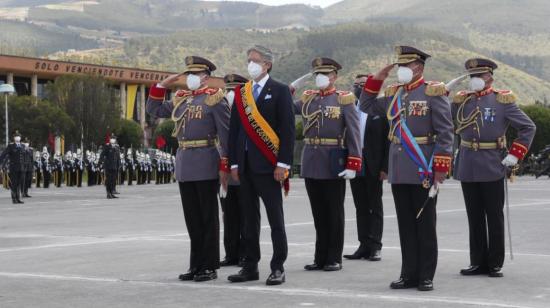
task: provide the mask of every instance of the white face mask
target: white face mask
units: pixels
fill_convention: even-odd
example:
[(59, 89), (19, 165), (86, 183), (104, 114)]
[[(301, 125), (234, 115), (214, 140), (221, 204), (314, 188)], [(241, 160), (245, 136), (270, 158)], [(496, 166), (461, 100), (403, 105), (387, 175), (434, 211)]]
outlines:
[(323, 74), (317, 74), (316, 77), (315, 82), (317, 87), (322, 90), (327, 88), (329, 86), (330, 82), (329, 77)]
[(116, 143), (116, 139), (112, 138), (110, 140), (110, 144), (115, 144)]
[(410, 83), (413, 77), (413, 71), (411, 68), (403, 66), (400, 66), (397, 71), (397, 77), (399, 82), (402, 83), (406, 84)]
[(483, 90), (485, 87), (485, 82), (482, 78), (476, 77), (472, 77), (469, 84), (470, 90), (477, 92)]
[(187, 85), (190, 90), (196, 90), (200, 88), (201, 84), (201, 78), (198, 76), (193, 74), (189, 74), (187, 77), (187, 82), (186, 80)]
[(248, 72), (250, 76), (252, 79), (256, 79), (263, 74), (263, 69), (261, 65), (255, 62), (251, 61), (250, 61), (248, 65)]
[(21, 137), (17, 136), (15, 138), (14, 136), (14, 140), (17, 144), (18, 143), (21, 141)]
[(231, 90), (226, 93), (226, 96), (225, 96), (228, 102), (229, 106), (233, 106), (232, 105), (234, 101), (235, 96), (235, 92)]
[(28, 143), (24, 143), (23, 144), (25, 147), (29, 147), (30, 144)]

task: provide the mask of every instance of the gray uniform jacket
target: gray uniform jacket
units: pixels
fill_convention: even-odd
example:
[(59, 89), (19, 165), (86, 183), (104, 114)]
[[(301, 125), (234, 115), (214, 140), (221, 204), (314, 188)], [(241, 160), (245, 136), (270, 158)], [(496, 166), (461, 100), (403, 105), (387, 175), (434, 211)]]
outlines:
[[(504, 136), (509, 125), (518, 131), (518, 136), (510, 148), (510, 153), (522, 160), (534, 137), (536, 129), (535, 125), (527, 115), (520, 109), (516, 103), (515, 95), (510, 91), (498, 91), (490, 89), (477, 93), (464, 91), (455, 94), (452, 106), (452, 112), (456, 127), (456, 131), (460, 136), (461, 142), (467, 142), (468, 146), (462, 144), (459, 148), (459, 153), (455, 162), (454, 178), (464, 182), (487, 182), (502, 179), (505, 175), (505, 168), (501, 162), (506, 153)], [(498, 144), (497, 148), (483, 148), (483, 144), (489, 143)]]
[[(160, 118), (171, 118), (176, 121), (177, 138), (180, 144), (176, 156), (176, 179), (180, 182), (210, 180), (217, 179), (221, 158), (226, 158), (230, 109), (221, 89), (206, 89), (194, 91), (178, 91), (173, 101), (164, 101), (165, 89), (154, 86), (151, 90), (146, 107), (147, 113)], [(208, 146), (192, 146), (193, 142), (199, 142), (208, 141)], [(188, 146), (181, 146), (182, 142), (187, 142)]]
[[(309, 90), (304, 92), (300, 100), (295, 102), (297, 114), (302, 114), (304, 126), (304, 139), (306, 143), (302, 151), (301, 176), (305, 178), (320, 179), (332, 179), (339, 178), (331, 171), (331, 159), (330, 154), (332, 149), (343, 148), (348, 149), (348, 162), (345, 168), (361, 171), (361, 148), (359, 115), (355, 105), (356, 98), (352, 92), (332, 91), (328, 93), (321, 93), (315, 90)], [(336, 140), (340, 144), (332, 144)]]
[[(444, 84), (436, 82), (426, 82), (422, 79), (408, 86), (396, 85), (388, 87), (384, 97), (377, 97), (383, 82), (369, 77), (366, 83), (360, 98), (360, 110), (372, 115), (386, 116), (391, 102), (399, 87), (403, 87), (402, 94), (402, 103), (403, 113), (401, 114), (414, 137), (422, 137), (428, 140), (427, 144), (418, 144), (428, 161), (434, 156), (433, 171), (448, 172), (450, 166), (453, 140), (453, 127), (450, 104), (447, 95)], [(401, 144), (393, 142), (390, 144), (388, 179), (391, 184), (422, 184), (418, 167), (407, 153)], [(390, 121), (390, 138), (396, 133), (392, 131)]]

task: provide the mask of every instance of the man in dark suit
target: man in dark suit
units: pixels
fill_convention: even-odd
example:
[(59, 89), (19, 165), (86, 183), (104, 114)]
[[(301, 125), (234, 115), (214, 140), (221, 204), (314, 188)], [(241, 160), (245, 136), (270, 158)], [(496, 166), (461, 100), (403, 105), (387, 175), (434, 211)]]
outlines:
[(13, 204), (25, 203), (21, 201), (22, 189), (22, 184), (24, 181), (24, 177), (25, 169), (24, 165), (25, 155), (25, 146), (21, 142), (21, 136), (17, 130), (13, 136), (14, 142), (9, 144), (6, 148), (0, 155), (0, 166), (3, 166), (9, 160), (9, 180), (11, 191), (12, 200)]
[(105, 183), (107, 195), (107, 199), (119, 198), (113, 194), (116, 190), (116, 179), (118, 175), (118, 171), (120, 167), (120, 149), (116, 141), (116, 136), (112, 134), (108, 143), (105, 145), (100, 157), (100, 164), (103, 163), (103, 168), (105, 172)]
[(260, 217), (259, 198), (261, 198), (265, 206), (271, 230), (271, 237), (273, 244), (273, 254), (270, 265), (271, 273), (266, 281), (266, 285), (277, 285), (285, 282), (284, 263), (287, 257), (287, 241), (285, 229), (281, 187), (288, 180), (288, 174), (292, 164), (293, 149), (295, 138), (295, 120), (292, 97), (288, 86), (276, 81), (269, 76), (273, 62), (272, 51), (262, 46), (255, 46), (248, 50), (248, 71), (252, 80), (235, 91), (235, 105), (231, 113), (229, 140), (229, 159), (233, 179), (241, 183), (241, 193), (245, 224), (245, 263), (243, 268), (238, 274), (227, 277), (232, 282), (241, 282), (259, 279), (258, 264), (261, 255), (259, 242), (260, 228)]
[[(387, 177), (388, 163), (389, 142), (387, 138), (389, 129), (389, 125), (384, 117), (376, 116), (372, 116), (360, 111), (362, 149), (363, 163), (363, 169), (350, 183), (356, 211), (356, 218), (358, 234), (358, 238), (360, 245), (358, 249), (351, 255), (343, 255), (347, 259), (359, 259), (363, 258), (373, 261), (377, 261), (381, 260), (383, 221), (382, 184)], [(366, 81), (367, 75), (358, 75), (355, 80), (354, 85), (354, 91), (357, 97), (359, 97)]]

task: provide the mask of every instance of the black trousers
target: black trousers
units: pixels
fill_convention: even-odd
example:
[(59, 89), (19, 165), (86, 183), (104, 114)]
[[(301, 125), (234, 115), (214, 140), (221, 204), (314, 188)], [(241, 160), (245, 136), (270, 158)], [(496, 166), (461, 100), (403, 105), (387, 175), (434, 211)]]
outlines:
[(57, 170), (53, 172), (54, 174), (54, 184), (56, 187), (60, 187), (63, 180), (63, 172), (59, 170)]
[(237, 260), (244, 257), (244, 220), (242, 208), (239, 196), (239, 186), (233, 185), (229, 185), (226, 197), (221, 199), (221, 205), (223, 213), (224, 235), (223, 241), (226, 255), (225, 258), (229, 260)]
[(219, 268), (219, 217), (217, 195), (219, 181), (217, 180), (211, 180), (187, 182), (179, 182), (180, 192), (185, 220), (191, 242), (190, 265), (190, 270), (215, 270)]
[(267, 216), (271, 230), (271, 237), (273, 248), (273, 254), (270, 265), (272, 271), (279, 270), (284, 271), (283, 265), (286, 260), (288, 252), (287, 240), (284, 222), (284, 217), (281, 184), (273, 179), (273, 174), (252, 174), (246, 171), (240, 175), (240, 195), (244, 213), (245, 233), (244, 231), (245, 247), (245, 269), (257, 271), (257, 265), (261, 257), (259, 238), (260, 238), (261, 219), (259, 198), (261, 198), (265, 206)]
[(33, 171), (26, 171), (25, 174), (25, 180), (23, 190), (24, 194), (28, 194), (28, 189), (31, 188), (33, 176)]
[(37, 169), (36, 172), (36, 187), (39, 188), (40, 188), (42, 179), (42, 173), (40, 169)]
[(468, 217), (469, 229), (470, 261), (472, 265), (478, 265), (484, 267), (502, 267), (505, 256), (505, 230), (503, 209), (505, 200), (504, 187), (504, 179), (490, 182), (461, 182)]
[(345, 214), (344, 209), (346, 182), (344, 179), (317, 179), (305, 178), (305, 186), (310, 201), (316, 232), (316, 240), (314, 262), (321, 266), (337, 263), (342, 263), (342, 257), (344, 242)]
[(133, 171), (134, 173), (133, 169), (129, 169), (127, 170), (128, 176), (128, 185), (131, 186), (133, 182)]
[(22, 189), (24, 185), (25, 177), (25, 172), (23, 171), (17, 171), (11, 172), (10, 170), (9, 175), (11, 194), (12, 200), (20, 200), (23, 191)]
[(51, 172), (47, 171), (44, 171), (42, 172), (43, 176), (43, 188), (49, 188), (49, 186), (51, 178)]
[(371, 175), (367, 172), (367, 176), (360, 176), (350, 180), (350, 184), (356, 211), (356, 219), (358, 234), (358, 239), (361, 245), (370, 250), (379, 250), (382, 248), (383, 216), (384, 215), (382, 198), (383, 192), (383, 182), (377, 177)]
[(118, 174), (118, 170), (106, 170), (105, 173), (105, 185), (107, 193), (108, 194), (113, 194), (116, 190), (116, 183)]
[(92, 186), (96, 185), (97, 180), (96, 177), (96, 172), (92, 171), (91, 167), (90, 169), (87, 169), (88, 181), (88, 186)]
[(79, 169), (77, 169), (76, 172), (76, 177), (75, 175), (76, 181), (76, 186), (78, 187), (82, 187), (82, 179), (83, 171)]
[(400, 243), (402, 256), (402, 262), (401, 277), (414, 280), (433, 279), (437, 265), (438, 252), (436, 228), (436, 206), (437, 200), (435, 199), (425, 207), (421, 216), (416, 220), (417, 214), (428, 197), (429, 189), (425, 189), (420, 185), (398, 184), (392, 184), (392, 191), (396, 209), (400, 239)]

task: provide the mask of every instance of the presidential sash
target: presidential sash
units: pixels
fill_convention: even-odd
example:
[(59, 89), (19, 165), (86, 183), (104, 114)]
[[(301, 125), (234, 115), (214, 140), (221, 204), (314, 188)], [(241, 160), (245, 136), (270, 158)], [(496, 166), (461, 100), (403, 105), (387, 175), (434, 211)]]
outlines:
[(392, 122), (390, 133), (393, 137), (393, 133), (400, 140), (403, 147), (408, 155), (418, 167), (418, 173), (424, 188), (430, 188), (433, 181), (432, 167), (433, 163), (433, 154), (428, 161), (406, 123), (406, 119), (401, 117), (401, 115), (405, 110), (402, 106), (401, 94), (403, 90), (401, 86), (394, 95), (387, 112), (387, 118)]
[[(236, 88), (235, 103), (243, 127), (245, 132), (267, 160), (275, 167), (277, 164), (277, 158), (280, 142), (279, 138), (273, 129), (261, 114), (257, 108), (252, 89), (252, 82), (248, 82), (242, 87), (240, 86)], [(285, 195), (288, 194), (289, 186), (288, 173), (284, 183)]]

